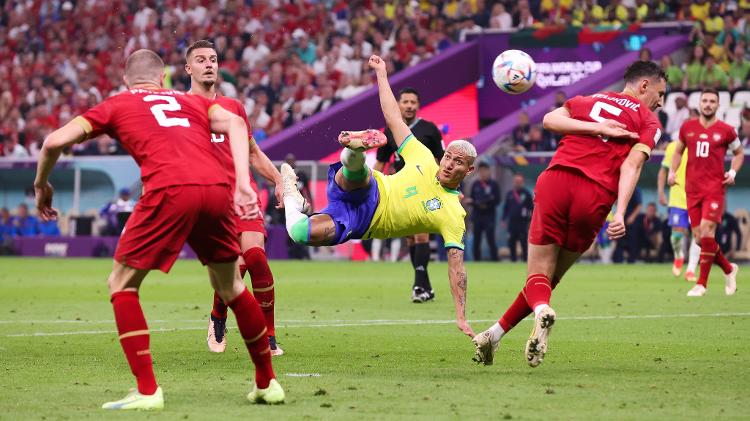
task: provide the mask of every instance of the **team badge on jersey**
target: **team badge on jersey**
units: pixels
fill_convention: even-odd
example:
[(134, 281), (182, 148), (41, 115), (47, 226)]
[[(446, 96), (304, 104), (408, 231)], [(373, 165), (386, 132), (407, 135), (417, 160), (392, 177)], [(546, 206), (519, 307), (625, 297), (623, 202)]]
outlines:
[(721, 134), (718, 133), (714, 133), (713, 136), (713, 140), (718, 142), (719, 141), (720, 141), (722, 137)]
[(435, 198), (428, 200), (427, 201), (422, 203), (425, 210), (425, 211), (429, 212), (439, 210), (442, 206), (442, 204), (439, 198), (435, 197)]

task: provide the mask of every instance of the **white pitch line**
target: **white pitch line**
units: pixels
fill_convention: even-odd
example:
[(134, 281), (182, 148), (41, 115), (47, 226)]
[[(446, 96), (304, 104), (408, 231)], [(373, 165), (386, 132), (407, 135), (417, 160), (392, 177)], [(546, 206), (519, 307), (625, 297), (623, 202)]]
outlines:
[[(455, 320), (372, 320), (350, 321), (340, 320), (322, 321), (317, 323), (295, 324), (286, 324), (291, 321), (282, 321), (278, 323), (278, 327), (289, 328), (324, 328), (403, 325), (427, 325), (450, 324), (455, 323)], [(750, 312), (737, 312), (735, 313), (689, 313), (667, 314), (637, 315), (611, 315), (558, 317), (557, 320), (571, 320), (575, 321), (598, 320), (628, 320), (651, 319), (718, 317), (750, 317)], [(23, 333), (0, 335), (0, 337), (40, 337), (78, 335), (115, 334), (117, 330), (87, 330), (83, 331), (59, 332), (41, 332)], [(150, 332), (165, 332), (205, 330), (205, 327), (181, 327), (179, 328), (160, 328), (150, 329)], [(496, 319), (481, 319), (477, 320), (470, 320), (471, 323), (483, 323), (496, 321)], [(204, 322), (204, 320), (195, 320), (195, 322)], [(178, 319), (170, 322), (181, 322)], [(524, 319), (527, 321), (532, 319)], [(169, 322), (165, 320), (161, 322)]]

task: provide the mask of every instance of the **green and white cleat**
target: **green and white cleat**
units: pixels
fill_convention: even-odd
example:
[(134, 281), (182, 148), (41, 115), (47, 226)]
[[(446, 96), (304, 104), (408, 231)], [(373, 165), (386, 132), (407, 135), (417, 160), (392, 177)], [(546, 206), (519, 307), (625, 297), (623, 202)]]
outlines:
[(338, 142), (345, 147), (354, 150), (367, 150), (381, 147), (387, 143), (387, 139), (383, 132), (373, 129), (367, 129), (369, 130), (355, 131), (342, 131), (338, 138)]
[(281, 386), (276, 379), (271, 379), (268, 387), (264, 389), (258, 389), (257, 385), (255, 385), (252, 391), (247, 396), (247, 398), (250, 402), (258, 404), (282, 404), (285, 399), (285, 393)]
[(526, 344), (525, 351), (528, 364), (532, 367), (536, 367), (542, 363), (547, 349), (547, 343), (550, 331), (556, 320), (556, 312), (550, 307), (546, 307), (539, 312), (535, 317), (533, 330)]
[(736, 291), (737, 287), (736, 280), (739, 268), (737, 264), (731, 263), (732, 270), (729, 274), (725, 274), (725, 295), (733, 295)]
[(292, 198), (296, 204), (299, 211), (305, 214), (309, 215), (311, 211), (310, 205), (300, 192), (297, 183), (297, 177), (293, 168), (288, 163), (283, 163), (280, 167), (280, 171), (282, 179), (283, 191), (283, 198)]
[(490, 331), (486, 330), (476, 335), (472, 340), (472, 343), (476, 346), (475, 355), (473, 361), (487, 365), (492, 365), (494, 360), (494, 354), (499, 346), (499, 342), (492, 344), (492, 336)]
[(132, 389), (129, 394), (120, 400), (106, 403), (102, 405), (102, 409), (117, 410), (155, 410), (164, 408), (164, 400), (162, 388), (158, 387), (156, 391), (153, 395), (145, 395), (138, 392), (137, 389)]

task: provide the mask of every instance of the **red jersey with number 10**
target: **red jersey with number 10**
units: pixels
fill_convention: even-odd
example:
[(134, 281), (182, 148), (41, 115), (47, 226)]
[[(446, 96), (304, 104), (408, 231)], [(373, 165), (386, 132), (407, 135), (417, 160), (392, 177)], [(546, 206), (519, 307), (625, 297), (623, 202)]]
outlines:
[(83, 127), (89, 138), (104, 133), (118, 140), (139, 165), (144, 188), (148, 191), (176, 185), (204, 185), (229, 184), (220, 149), (211, 140), (209, 117), (210, 108), (217, 105), (203, 97), (170, 90), (131, 89), (111, 97), (73, 120)]
[(684, 122), (680, 130), (679, 139), (687, 147), (688, 157), (686, 171), (686, 194), (723, 192), (725, 187), (723, 183), (725, 168), (724, 160), (728, 149), (737, 139), (737, 135), (733, 127), (719, 120), (707, 128), (702, 125), (698, 117)]
[[(228, 135), (212, 134), (211, 140), (218, 146), (222, 153), (222, 157), (226, 171), (231, 185), (234, 189), (235, 177), (234, 163), (231, 151)], [(248, 135), (248, 142), (251, 138), (252, 129), (249, 122), (243, 105), (235, 99), (223, 96), (217, 96), (214, 101), (225, 109), (242, 118), (247, 125)], [(250, 173), (250, 184), (254, 191), (258, 192), (257, 184), (251, 172)]]
[(572, 119), (590, 122), (601, 122), (605, 120), (614, 120), (626, 125), (626, 130), (639, 134), (639, 139), (619, 138), (606, 139), (598, 136), (568, 134), (563, 137), (548, 168), (560, 166), (574, 168), (613, 193), (617, 193), (620, 173), (620, 167), (633, 148), (649, 155), (661, 136), (660, 124), (652, 111), (636, 98), (621, 93), (605, 92), (587, 96), (577, 96), (568, 100), (565, 105)]

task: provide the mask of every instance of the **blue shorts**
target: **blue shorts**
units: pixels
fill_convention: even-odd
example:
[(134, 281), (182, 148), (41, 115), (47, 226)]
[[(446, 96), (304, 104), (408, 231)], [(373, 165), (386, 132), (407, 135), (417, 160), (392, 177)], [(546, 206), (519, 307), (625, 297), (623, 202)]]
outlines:
[(668, 212), (668, 225), (672, 227), (676, 227), (688, 229), (690, 228), (688, 213), (686, 209), (677, 208), (675, 207), (669, 207)]
[(351, 239), (359, 239), (363, 237), (369, 228), (379, 201), (379, 192), (376, 179), (370, 174), (370, 182), (368, 187), (347, 192), (342, 189), (335, 181), (335, 174), (343, 165), (339, 162), (329, 166), (327, 189), (328, 206), (317, 213), (330, 215), (336, 226), (336, 234), (333, 244), (341, 244)]

